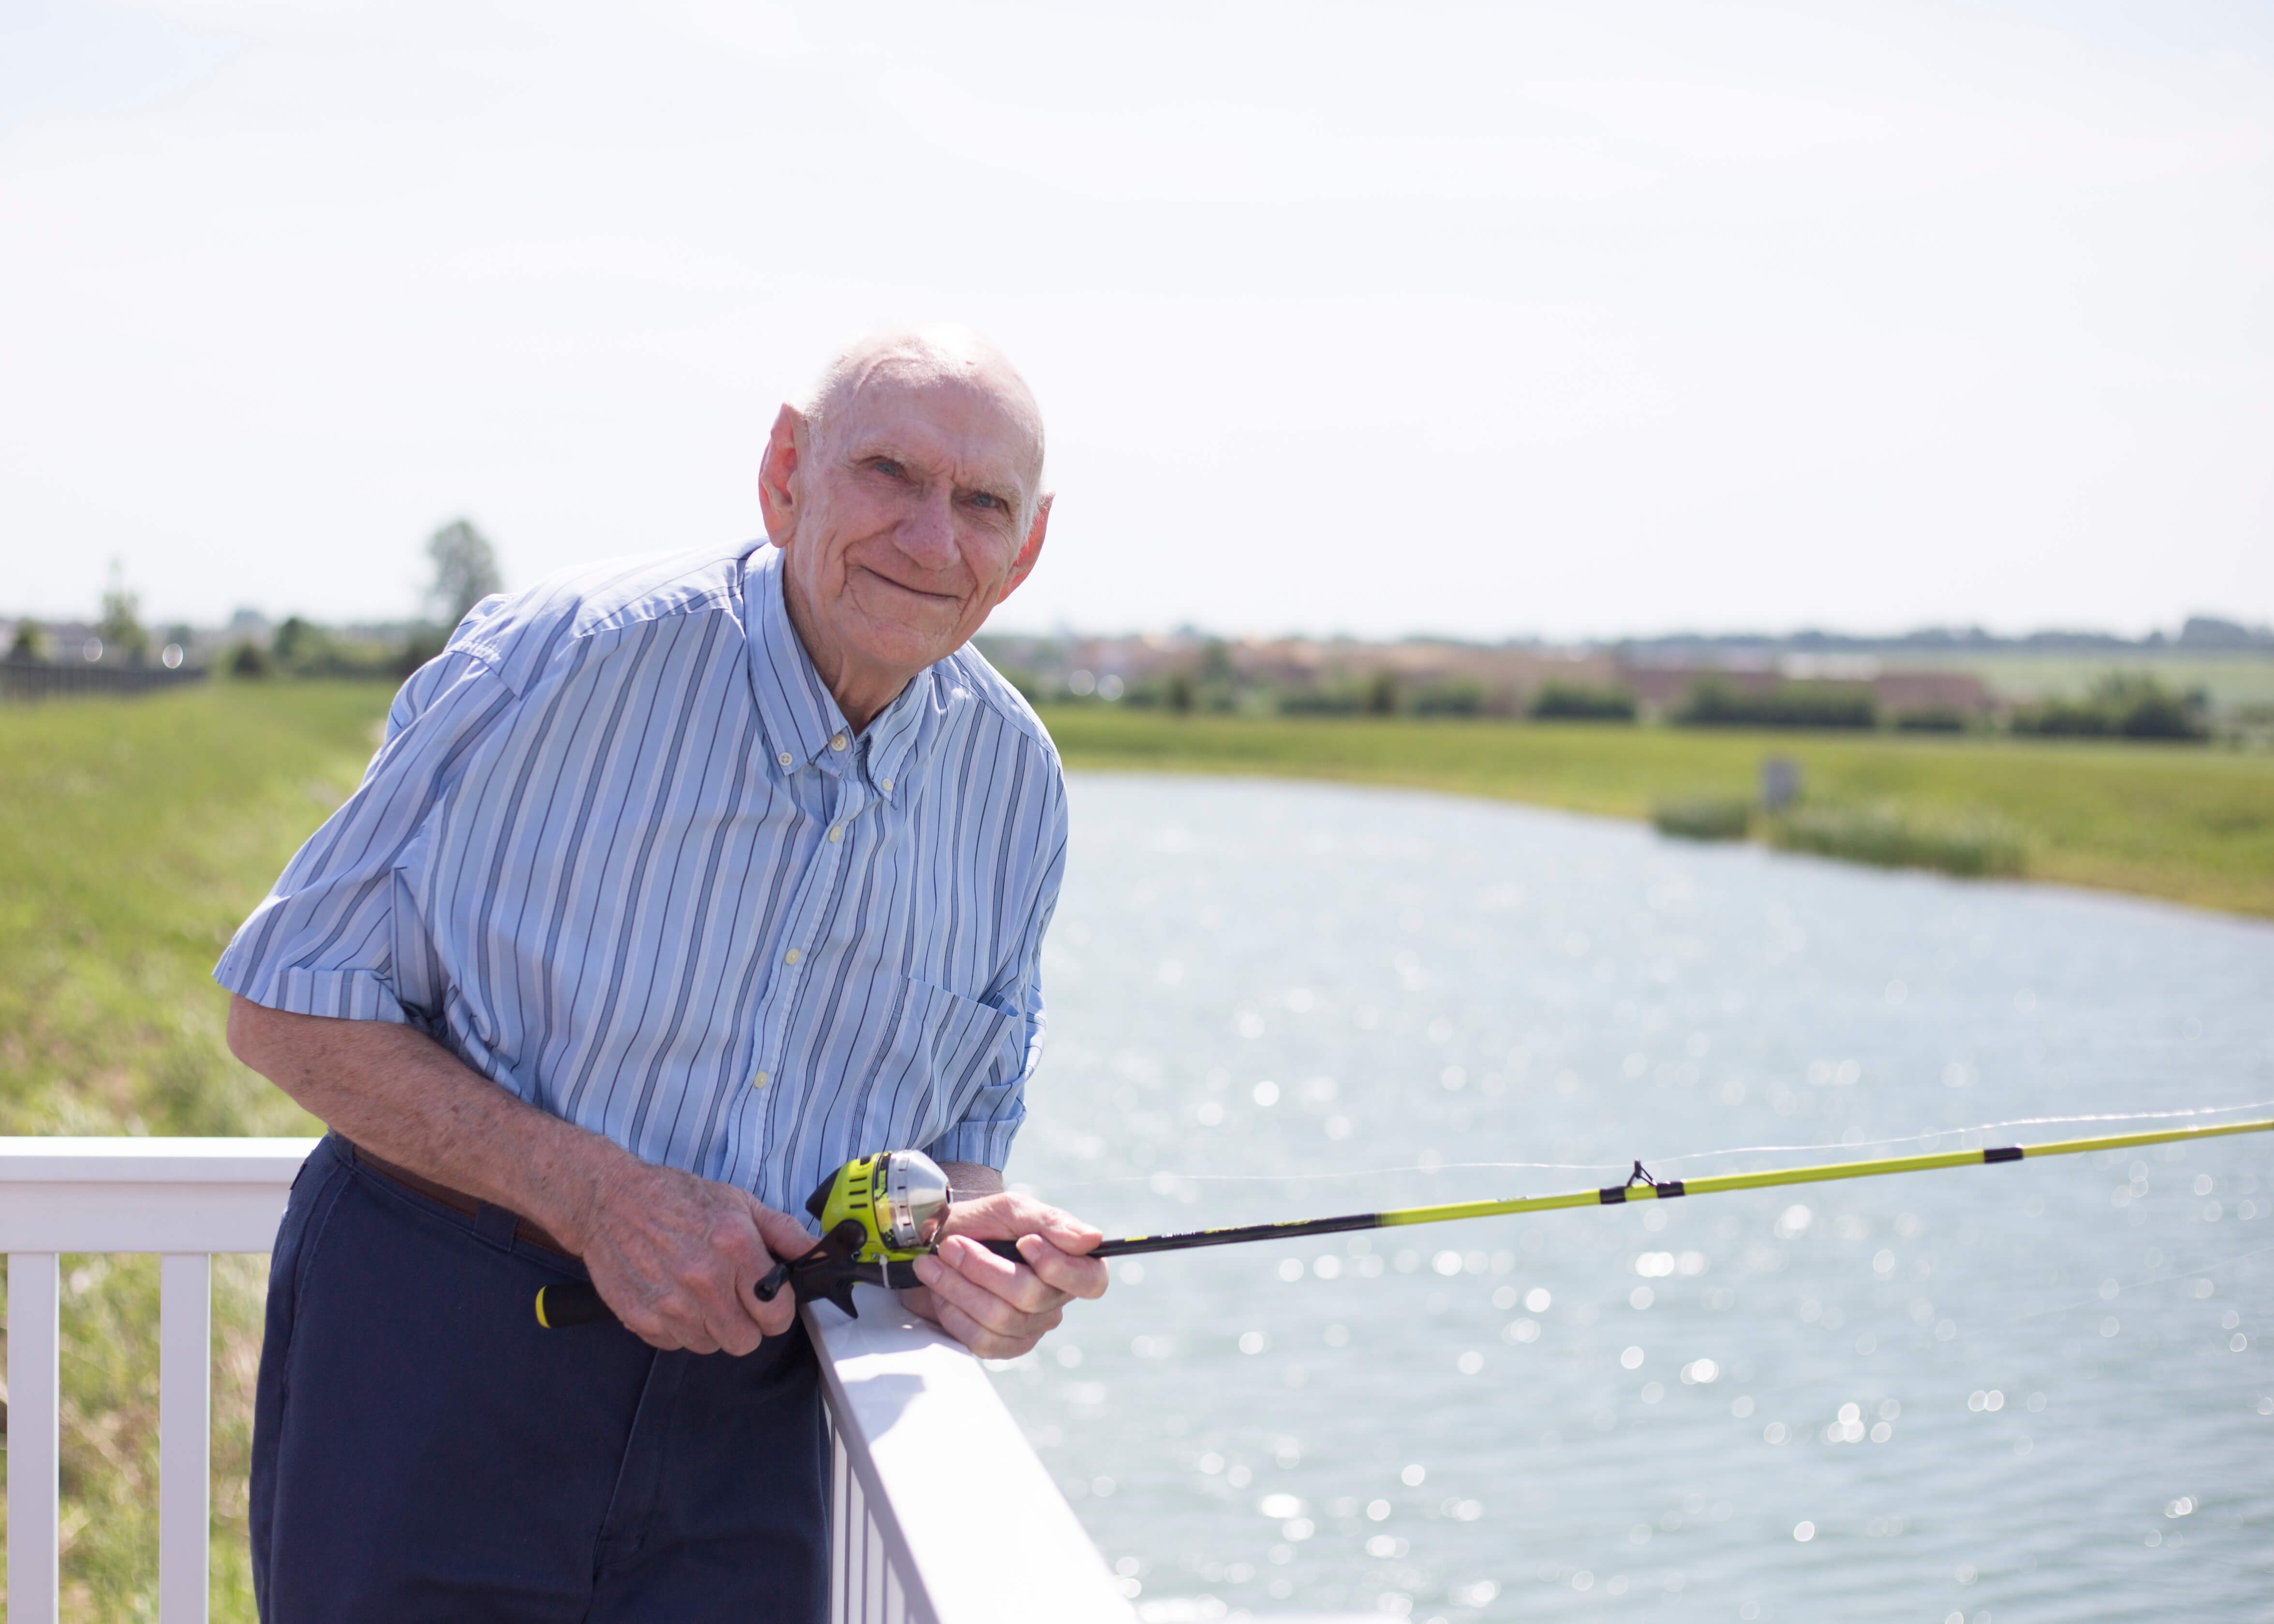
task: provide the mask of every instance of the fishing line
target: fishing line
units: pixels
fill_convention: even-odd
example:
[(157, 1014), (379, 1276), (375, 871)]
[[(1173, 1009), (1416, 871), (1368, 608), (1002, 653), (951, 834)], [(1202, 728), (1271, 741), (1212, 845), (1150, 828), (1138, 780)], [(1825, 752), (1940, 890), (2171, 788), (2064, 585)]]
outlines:
[[(2164, 1274), (2149, 1276), (2140, 1281), (2120, 1283), (2119, 1291), (2136, 1290), (2157, 1285), (2178, 1282), (2193, 1276), (2208, 1274), (2235, 1263), (2274, 1252), (2274, 1246), (2265, 1246), (2206, 1264), (2172, 1271)], [(2031, 1311), (2014, 1316), (2013, 1323), (2103, 1305), (2110, 1300), (2097, 1296), (2074, 1303)]]
[[(1923, 1132), (1916, 1134), (1841, 1144), (1766, 1145), (1689, 1152), (1658, 1158), (1664, 1166), (1727, 1156), (1879, 1148), (2018, 1127), (2131, 1121), (2172, 1120), (2274, 1108), (2274, 1100), (2172, 1110), (2034, 1116)], [(1627, 1162), (1558, 1163), (1531, 1162), (1459, 1162), (1312, 1173), (1246, 1174), (1167, 1173), (1173, 1179), (1195, 1183), (1327, 1181), (1460, 1170), (1615, 1171)], [(1052, 1192), (1135, 1183), (1148, 1184), (1162, 1172), (1076, 1181), (1043, 1181)], [(1026, 1186), (1039, 1191), (1043, 1184)]]

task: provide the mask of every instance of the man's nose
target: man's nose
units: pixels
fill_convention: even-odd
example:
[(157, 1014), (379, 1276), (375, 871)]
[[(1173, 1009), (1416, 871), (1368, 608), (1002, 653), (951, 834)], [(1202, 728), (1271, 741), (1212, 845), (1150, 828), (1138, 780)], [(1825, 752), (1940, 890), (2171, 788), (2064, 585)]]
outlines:
[(960, 550), (956, 545), (953, 490), (943, 486), (928, 490), (913, 512), (904, 518), (895, 538), (901, 550), (915, 564), (934, 570), (950, 568), (960, 560)]

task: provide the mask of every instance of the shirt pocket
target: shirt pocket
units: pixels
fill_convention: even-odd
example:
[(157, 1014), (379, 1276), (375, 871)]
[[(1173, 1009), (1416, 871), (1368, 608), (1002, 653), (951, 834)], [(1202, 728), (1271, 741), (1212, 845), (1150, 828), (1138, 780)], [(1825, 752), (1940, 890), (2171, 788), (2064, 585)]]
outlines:
[(909, 977), (903, 980), (904, 1004), (894, 1049), (899, 1077), (894, 1099), (884, 1103), (891, 1119), (885, 1142), (894, 1147), (921, 1147), (929, 1145), (1016, 1080), (1023, 1068), (1025, 1046), (1021, 1020), (983, 1003)]

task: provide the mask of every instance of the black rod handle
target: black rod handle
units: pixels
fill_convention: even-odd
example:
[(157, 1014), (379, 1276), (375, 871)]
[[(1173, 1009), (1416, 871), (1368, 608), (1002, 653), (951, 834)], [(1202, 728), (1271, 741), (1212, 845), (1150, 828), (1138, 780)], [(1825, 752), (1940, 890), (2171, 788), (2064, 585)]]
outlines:
[(536, 1314), (539, 1326), (549, 1330), (593, 1323), (614, 1322), (618, 1319), (592, 1284), (582, 1282), (551, 1284), (538, 1289), (536, 1299)]

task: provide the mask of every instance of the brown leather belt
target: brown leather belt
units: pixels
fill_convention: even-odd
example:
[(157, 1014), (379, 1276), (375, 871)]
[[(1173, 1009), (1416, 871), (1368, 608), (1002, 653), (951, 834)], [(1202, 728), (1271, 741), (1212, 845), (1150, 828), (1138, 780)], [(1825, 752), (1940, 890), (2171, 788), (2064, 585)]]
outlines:
[[(385, 1160), (350, 1142), (350, 1146), (357, 1162), (424, 1197), (463, 1215), (474, 1218), (484, 1203), (472, 1196), (435, 1182)], [(575, 1256), (537, 1222), (515, 1214), (515, 1237), (564, 1256)]]

